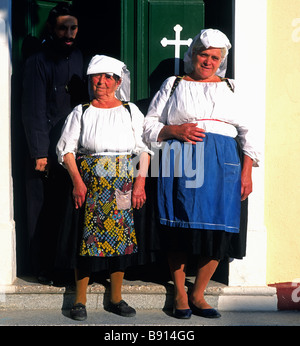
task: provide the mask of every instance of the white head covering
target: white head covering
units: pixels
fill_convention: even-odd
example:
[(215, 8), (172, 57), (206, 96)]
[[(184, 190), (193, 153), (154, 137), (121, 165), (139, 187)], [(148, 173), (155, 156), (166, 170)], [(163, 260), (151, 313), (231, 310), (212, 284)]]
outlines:
[(127, 68), (125, 64), (121, 61), (114, 58), (103, 55), (95, 55), (91, 60), (88, 67), (87, 71), (87, 75), (90, 75), (100, 73), (113, 73), (121, 78), (121, 83), (116, 93), (117, 98), (123, 101), (130, 101), (130, 72)]
[(192, 62), (192, 55), (195, 50), (203, 49), (207, 49), (210, 47), (216, 48), (220, 48), (224, 49), (225, 53), (219, 68), (216, 73), (219, 77), (225, 77), (227, 66), (227, 62), (228, 52), (231, 47), (230, 42), (225, 34), (220, 31), (216, 29), (204, 29), (193, 39), (192, 43), (189, 48), (184, 57), (184, 69), (186, 73), (191, 73), (194, 69)]

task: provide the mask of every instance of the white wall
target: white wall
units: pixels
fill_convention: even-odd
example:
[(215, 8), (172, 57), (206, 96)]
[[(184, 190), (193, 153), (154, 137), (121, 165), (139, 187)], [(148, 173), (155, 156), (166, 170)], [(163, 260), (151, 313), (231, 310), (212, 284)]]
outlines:
[(11, 112), (11, 74), (12, 70), (11, 61), (11, 0), (0, 0), (0, 91), (0, 125), (0, 178), (0, 285), (7, 285), (12, 284), (16, 276), (16, 261), (15, 230), (13, 218), (13, 199), (12, 182), (11, 159), (11, 137), (10, 139), (11, 128), (10, 118)]
[(235, 63), (235, 77), (237, 84), (243, 91), (245, 102), (240, 108), (246, 112), (251, 126), (255, 127), (255, 140), (262, 155), (259, 167), (253, 168), (253, 191), (249, 198), (249, 210), (248, 227), (247, 248), (246, 257), (242, 260), (234, 260), (230, 265), (229, 285), (261, 286), (266, 284), (267, 240), (264, 222), (264, 162), (263, 158), (265, 134), (265, 109), (266, 87), (266, 46), (267, 24), (267, 0), (253, 0), (249, 1), (241, 0), (235, 0), (235, 55), (234, 59)]

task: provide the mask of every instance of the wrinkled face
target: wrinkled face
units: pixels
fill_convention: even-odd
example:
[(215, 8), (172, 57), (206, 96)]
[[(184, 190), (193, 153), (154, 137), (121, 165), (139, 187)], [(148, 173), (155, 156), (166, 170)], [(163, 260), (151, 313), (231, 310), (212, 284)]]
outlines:
[(74, 43), (76, 36), (78, 32), (78, 22), (77, 18), (69, 15), (65, 15), (67, 16), (61, 16), (57, 17), (56, 24), (54, 28), (53, 27), (53, 32), (58, 40), (62, 46), (66, 48), (71, 47)]
[(121, 79), (116, 78), (114, 75), (106, 73), (100, 73), (98, 74), (94, 74), (91, 76), (92, 88), (95, 98), (102, 98), (100, 97), (110, 96), (114, 95), (114, 94), (121, 82)]
[(194, 52), (192, 58), (194, 69), (193, 73), (194, 79), (208, 80), (215, 76), (216, 72), (221, 64), (222, 58), (222, 53), (220, 48), (209, 48), (198, 52)]

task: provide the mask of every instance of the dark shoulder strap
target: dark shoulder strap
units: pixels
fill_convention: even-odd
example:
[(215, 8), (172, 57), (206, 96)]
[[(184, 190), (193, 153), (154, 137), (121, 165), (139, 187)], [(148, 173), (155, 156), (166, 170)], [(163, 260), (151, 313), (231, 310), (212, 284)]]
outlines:
[(83, 115), (86, 110), (90, 105), (90, 103), (86, 103), (82, 104), (82, 113)]
[[(177, 76), (173, 84), (170, 94), (169, 98), (171, 97), (179, 83), (184, 77), (185, 76)], [(225, 81), (227, 85), (232, 92), (234, 92), (234, 89), (228, 79), (229, 78), (221, 78), (221, 81)]]
[[(127, 109), (131, 117), (132, 117), (131, 112), (131, 110), (128, 102), (126, 101), (122, 101), (122, 105)], [(90, 103), (84, 103), (86, 104), (82, 104), (82, 113), (83, 115), (86, 110), (90, 105)]]
[(82, 103), (82, 107), (81, 122), (81, 127), (82, 125), (83, 119), (82, 115), (84, 114), (86, 110), (90, 105), (92, 103)]
[(174, 81), (169, 97), (170, 98), (174, 92), (179, 83), (184, 77), (185, 76), (176, 76), (176, 79)]
[[(129, 113), (131, 118), (132, 118), (131, 110), (128, 102), (126, 101), (122, 101), (122, 105), (127, 109)], [(82, 116), (86, 110), (90, 105), (90, 103), (84, 103), (86, 104), (82, 104)]]
[(234, 92), (234, 89), (228, 79), (229, 78), (221, 78), (221, 81), (225, 81), (227, 85), (232, 92)]
[(130, 115), (130, 116), (132, 120), (132, 116), (130, 107), (128, 101), (122, 101), (122, 105), (127, 109)]

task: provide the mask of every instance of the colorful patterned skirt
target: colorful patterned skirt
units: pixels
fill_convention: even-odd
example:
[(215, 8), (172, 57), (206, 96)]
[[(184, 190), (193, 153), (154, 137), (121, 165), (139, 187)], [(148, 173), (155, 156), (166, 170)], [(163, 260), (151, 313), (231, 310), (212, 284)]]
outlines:
[(77, 162), (81, 176), (87, 188), (86, 200), (84, 214), (82, 239), (80, 245), (79, 252), (79, 256), (103, 257), (107, 258), (132, 254), (137, 252), (137, 243), (133, 218), (133, 210), (131, 204), (131, 195), (133, 180), (133, 169), (130, 155), (98, 155), (96, 156), (88, 155), (78, 157)]

